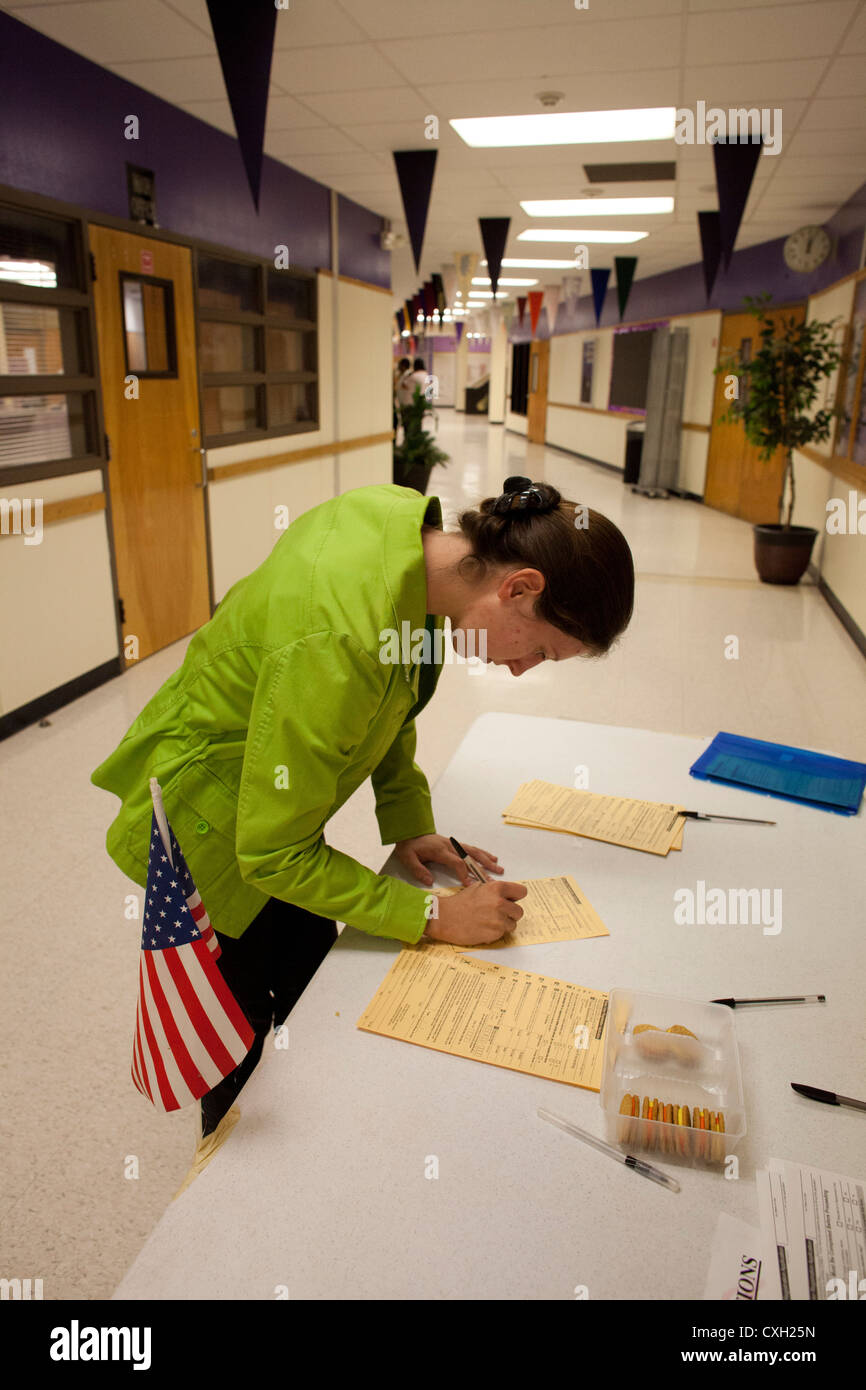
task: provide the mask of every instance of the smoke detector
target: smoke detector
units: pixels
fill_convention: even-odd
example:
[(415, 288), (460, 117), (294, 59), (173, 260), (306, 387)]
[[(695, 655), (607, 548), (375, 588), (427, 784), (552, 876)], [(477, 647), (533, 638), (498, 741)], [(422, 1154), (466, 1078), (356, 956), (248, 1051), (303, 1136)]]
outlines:
[(549, 109), (557, 107), (563, 99), (565, 93), (554, 91), (545, 91), (535, 94), (536, 98), (542, 106)]

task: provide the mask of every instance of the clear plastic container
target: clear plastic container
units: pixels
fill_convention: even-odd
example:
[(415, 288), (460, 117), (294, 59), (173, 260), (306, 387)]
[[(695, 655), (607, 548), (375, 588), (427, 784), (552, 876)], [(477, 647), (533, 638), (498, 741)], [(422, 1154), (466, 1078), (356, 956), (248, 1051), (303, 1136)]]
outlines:
[[(732, 1010), (722, 1005), (619, 988), (610, 992), (600, 1097), (608, 1139), (627, 1151), (645, 1150), (671, 1161), (692, 1164), (722, 1164), (746, 1132), (742, 1078)], [(626, 1095), (638, 1096), (638, 1115), (623, 1114), (621, 1107)], [(713, 1115), (722, 1115), (723, 1132), (709, 1128)], [(644, 1099), (661, 1107), (654, 1116), (646, 1114)], [(672, 1123), (679, 1111), (684, 1120), (687, 1106), (689, 1124)], [(689, 1032), (668, 1032), (673, 1026)], [(701, 1115), (709, 1127), (701, 1128)]]

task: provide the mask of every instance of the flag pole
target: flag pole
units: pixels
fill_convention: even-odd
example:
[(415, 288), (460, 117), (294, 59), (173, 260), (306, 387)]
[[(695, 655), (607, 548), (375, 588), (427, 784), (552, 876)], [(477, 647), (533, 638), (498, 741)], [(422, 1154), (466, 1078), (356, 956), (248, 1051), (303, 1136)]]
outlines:
[(163, 804), (160, 785), (156, 778), (150, 778), (149, 785), (154, 807), (154, 812), (164, 847), (170, 863), (174, 867), (170, 844), (170, 834), (166, 815)]

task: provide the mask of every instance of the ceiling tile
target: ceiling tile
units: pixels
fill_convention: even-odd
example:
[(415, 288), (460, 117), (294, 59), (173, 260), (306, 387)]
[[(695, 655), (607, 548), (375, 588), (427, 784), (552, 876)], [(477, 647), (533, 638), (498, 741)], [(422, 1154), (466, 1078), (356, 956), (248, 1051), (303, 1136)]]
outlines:
[(846, 57), (838, 57), (831, 65), (816, 94), (822, 98), (836, 98), (866, 95), (866, 64), (861, 57)]
[[(637, 71), (669, 66), (680, 58), (682, 27), (679, 19), (664, 16), (609, 22), (601, 21), (588, 26), (575, 23), (515, 31), (493, 30), (485, 33), (480, 44), (455, 44), (450, 35), (438, 33), (424, 40), (423, 62), (428, 72), (449, 72), (458, 80), (476, 81), (480, 63), (500, 78), (538, 76), (558, 87), (552, 79), (561, 75), (623, 71), (623, 54), (628, 54), (628, 69)], [(380, 42), (379, 48), (411, 80), (417, 80), (419, 63), (418, 45), (414, 37)]]
[[(839, 129), (831, 131), (799, 131), (785, 143), (785, 157), (823, 157), (827, 154), (862, 155), (866, 154), (866, 113), (864, 113), (864, 120), (859, 129)], [(866, 160), (860, 159), (861, 172), (866, 173)]]
[(300, 102), (287, 95), (280, 95), (272, 92), (269, 98), (267, 114), (267, 131), (271, 132), (323, 125), (323, 119), (305, 103)]
[(404, 86), (404, 79), (383, 54), (369, 44), (333, 45), (275, 52), (272, 67), (272, 77), (289, 95), (323, 92), (343, 93), (355, 90)]
[(424, 141), (424, 118), (429, 112), (429, 105), (411, 86), (391, 87), (377, 89), (310, 93), (305, 98), (306, 104), (323, 118), (336, 124), (373, 125), (413, 123), (415, 140)]
[(682, 102), (693, 109), (698, 100), (727, 109), (732, 106), (746, 105), (773, 106), (786, 99), (801, 99), (814, 93), (826, 69), (826, 58), (802, 58), (784, 62), (763, 62), (741, 61), (730, 65), (713, 63), (707, 66), (685, 65)]
[(214, 51), (213, 56), (207, 57), (114, 63), (110, 65), (112, 71), (131, 82), (170, 102), (181, 104), (185, 101), (216, 99), (225, 95), (225, 86), (219, 61)]
[[(394, 37), (396, 15), (404, 32), (420, 35), (487, 33), (516, 29), (538, 28), (562, 24), (563, 13), (571, 9), (570, 22), (586, 27), (602, 20), (633, 19), (636, 11), (635, 0), (605, 0), (580, 11), (561, 0), (468, 0), (437, 0), (433, 6), (426, 0), (402, 0), (397, 10), (392, 0), (341, 0), (341, 5), (372, 38), (382, 40)], [(683, 0), (641, 0), (639, 10), (641, 17), (649, 15), (680, 15)]]
[(357, 145), (341, 131), (329, 126), (268, 132), (265, 141), (265, 150), (267, 154), (290, 163), (295, 156), (324, 155), (343, 152), (357, 152)]
[(714, 62), (737, 62), (747, 55), (750, 61), (808, 58), (817, 55), (833, 54), (856, 7), (856, 0), (823, 0), (820, 4), (805, 4), (792, 7), (790, 17), (781, 15), (778, 7), (762, 7), (758, 9), (723, 8), (715, 12), (691, 13), (687, 22), (685, 62), (690, 65), (702, 65), (710, 54)]
[(859, 129), (863, 129), (864, 119), (864, 102), (857, 96), (831, 99), (815, 99), (808, 106), (798, 127), (798, 132)]
[(215, 54), (213, 36), (204, 33), (159, 0), (88, 0), (84, 3), (48, 4), (21, 9), (17, 6), (8, 7), (8, 12), (65, 46), (104, 66), (128, 61)]
[(621, 54), (616, 69), (610, 73), (558, 74), (555, 81), (519, 75), (512, 80), (485, 79), (478, 73), (459, 82), (429, 80), (418, 82), (418, 88), (425, 100), (429, 100), (429, 111), (439, 115), (441, 123), (453, 118), (506, 114), (541, 114), (544, 109), (535, 95), (541, 90), (552, 89), (564, 93), (557, 109), (561, 111), (621, 109), (669, 105), (676, 106), (679, 83), (679, 69), (668, 66), (656, 70), (633, 73), (623, 69)]

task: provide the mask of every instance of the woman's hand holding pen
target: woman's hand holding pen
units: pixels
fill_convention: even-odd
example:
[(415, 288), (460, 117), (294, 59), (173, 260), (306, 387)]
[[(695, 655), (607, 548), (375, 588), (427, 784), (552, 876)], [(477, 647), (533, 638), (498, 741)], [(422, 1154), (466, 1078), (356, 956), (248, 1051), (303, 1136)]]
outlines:
[(506, 881), (475, 883), (453, 896), (439, 899), (436, 903), (437, 913), (429, 921), (424, 934), (430, 939), (463, 946), (486, 944), (496, 941), (512, 930), (523, 914), (523, 909), (517, 905), (517, 900), (525, 896), (528, 890), (524, 884)]
[[(443, 836), (433, 834), (399, 842), (395, 847), (398, 858), (421, 883), (431, 887), (434, 879), (425, 866), (426, 862), (439, 863), (452, 872), (464, 885), (463, 891), (455, 896), (436, 900), (436, 916), (429, 921), (424, 933), (427, 938), (457, 945), (479, 945), (496, 941), (512, 929), (523, 914), (516, 901), (526, 895), (528, 889), (522, 884), (506, 881), (479, 882), (467, 863), (454, 847), (455, 842)], [(488, 871), (501, 874), (503, 870), (495, 856), (476, 846), (461, 846), (486, 875)]]
[[(438, 834), (429, 834), (398, 842), (395, 846), (395, 853), (402, 864), (423, 884), (431, 887), (434, 879), (425, 866), (428, 862), (440, 864), (453, 873), (466, 887), (475, 881), (463, 860), (446, 837)], [(466, 849), (484, 870), (500, 874), (504, 871), (498, 863), (497, 857), (478, 847), (467, 845)]]

